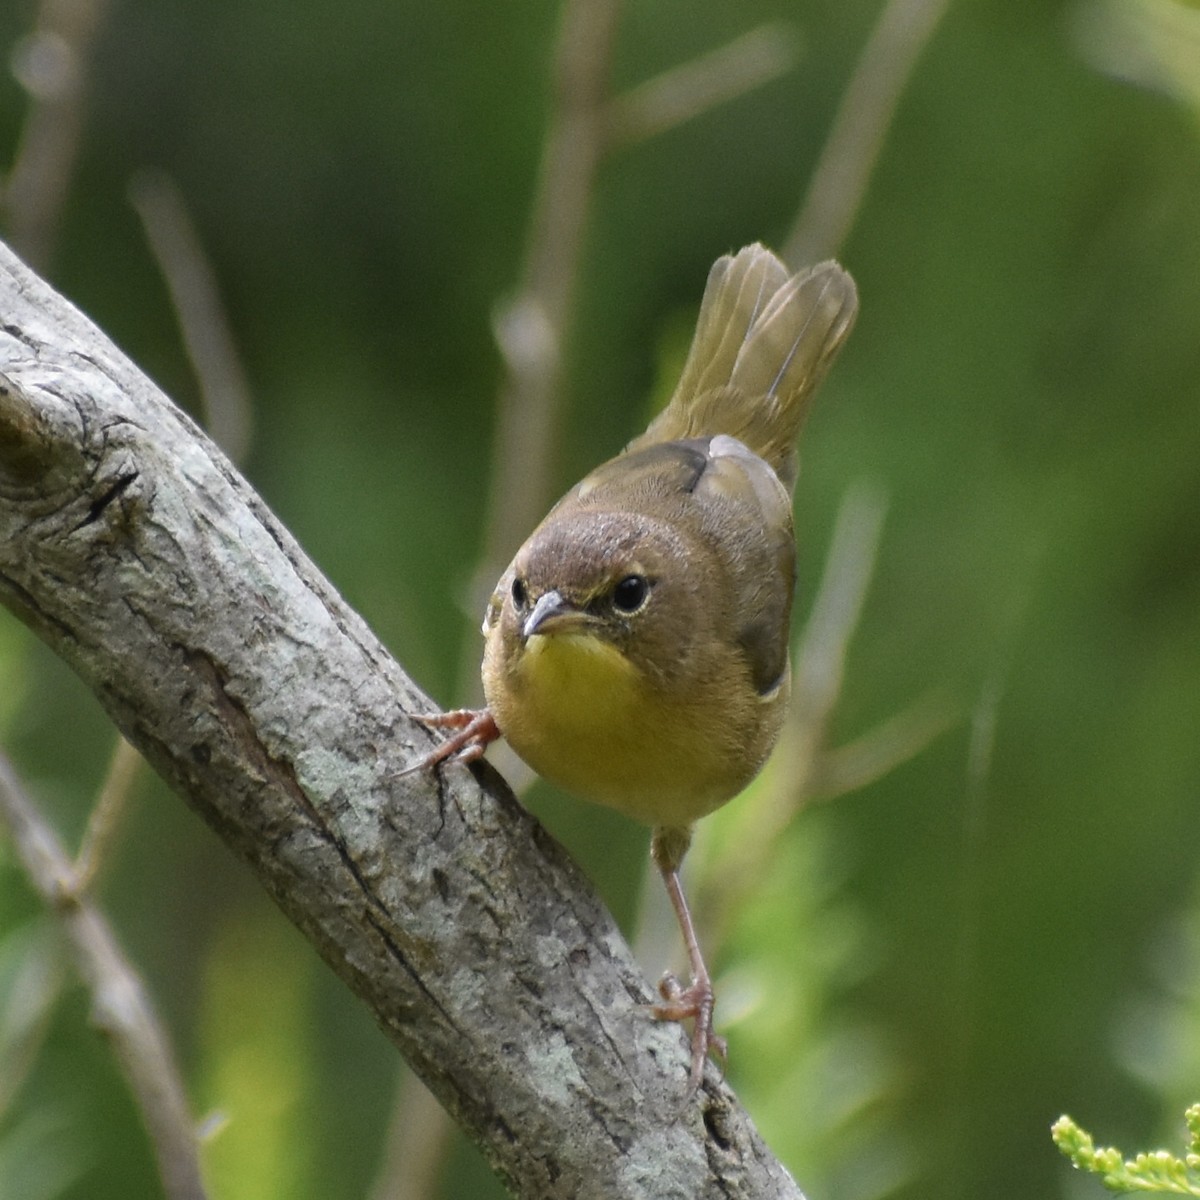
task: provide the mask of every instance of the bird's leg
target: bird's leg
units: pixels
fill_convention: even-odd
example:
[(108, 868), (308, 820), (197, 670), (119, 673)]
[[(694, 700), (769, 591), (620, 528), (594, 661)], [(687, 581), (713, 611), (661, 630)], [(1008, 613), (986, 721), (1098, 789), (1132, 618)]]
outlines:
[(458, 762), (469, 763), (481, 757), (492, 742), (503, 736), (488, 708), (477, 710), (464, 709), (432, 714), (412, 714), (413, 718), (430, 728), (447, 728), (457, 731), (423, 758), (401, 771), (401, 775), (435, 767), (452, 758)]
[(661, 873), (681, 929), (691, 968), (691, 980), (686, 989), (672, 973), (665, 974), (659, 984), (659, 990), (664, 1002), (650, 1007), (656, 1019), (680, 1021), (694, 1019), (691, 1042), (692, 1058), (688, 1096), (700, 1087), (707, 1055), (714, 1050), (723, 1059), (726, 1052), (725, 1040), (715, 1034), (712, 1023), (715, 1001), (711, 980), (704, 961), (679, 876), (679, 867), (691, 839), (691, 829), (655, 828), (652, 839), (652, 856)]

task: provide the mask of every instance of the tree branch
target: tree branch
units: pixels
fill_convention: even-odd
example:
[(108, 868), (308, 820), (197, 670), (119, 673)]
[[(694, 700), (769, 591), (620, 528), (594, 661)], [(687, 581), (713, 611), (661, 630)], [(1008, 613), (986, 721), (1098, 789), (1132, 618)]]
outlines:
[(429, 747), (429, 736), (404, 715), (430, 706), (215, 446), (85, 319), (0, 246), (0, 598), (73, 667), (152, 765), (251, 867), (271, 895), (374, 1014), (381, 1027), (518, 1195), (533, 1197), (797, 1197), (801, 1195), (711, 1066), (700, 1096), (681, 1111), (689, 1060), (682, 1030), (648, 1019), (649, 990), (614, 923), (579, 872), (488, 767), (449, 767), (441, 778), (402, 770)]

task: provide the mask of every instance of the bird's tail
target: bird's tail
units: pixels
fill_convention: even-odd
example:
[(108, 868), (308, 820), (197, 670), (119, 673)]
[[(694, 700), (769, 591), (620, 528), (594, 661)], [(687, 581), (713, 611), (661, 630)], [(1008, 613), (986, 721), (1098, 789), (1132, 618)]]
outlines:
[(767, 249), (756, 243), (717, 260), (710, 271), (690, 352), (671, 402), (629, 448), (635, 449), (654, 443), (724, 433), (739, 439), (773, 467), (787, 487), (793, 486), (796, 469), (796, 440), (812, 397), (849, 334), (857, 313), (857, 293), (852, 277), (832, 260), (793, 274)]

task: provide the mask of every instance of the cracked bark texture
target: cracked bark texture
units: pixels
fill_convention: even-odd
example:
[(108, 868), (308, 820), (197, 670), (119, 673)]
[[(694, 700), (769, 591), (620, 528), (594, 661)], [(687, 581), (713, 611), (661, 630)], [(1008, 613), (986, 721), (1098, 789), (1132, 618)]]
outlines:
[(654, 998), (617, 929), (586, 880), (487, 766), (404, 775), (402, 769), (432, 743), (405, 713), (432, 707), (214, 445), (84, 317), (0, 245), (0, 599), (76, 670), (129, 740), (248, 865), (470, 1136), (516, 1196), (573, 1198), (800, 1198), (802, 1194), (764, 1144), (711, 1063), (701, 1093), (681, 1109), (690, 1062), (680, 1028), (652, 1021), (641, 1006)]

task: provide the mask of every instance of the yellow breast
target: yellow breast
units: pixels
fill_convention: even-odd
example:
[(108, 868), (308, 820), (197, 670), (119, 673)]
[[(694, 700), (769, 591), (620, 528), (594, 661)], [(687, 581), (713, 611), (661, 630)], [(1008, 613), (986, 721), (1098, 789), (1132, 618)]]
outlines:
[(510, 746), (540, 775), (581, 797), (616, 809), (637, 820), (652, 825), (685, 826), (710, 812), (739, 791), (758, 768), (762, 759), (747, 758), (745, 738), (729, 735), (730, 714), (717, 696), (709, 696), (701, 711), (684, 696), (664, 697), (613, 644), (585, 632), (560, 632), (552, 636), (531, 636), (517, 659), (502, 669), (498, 645), (490, 645), (483, 675), (488, 704)]

